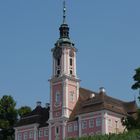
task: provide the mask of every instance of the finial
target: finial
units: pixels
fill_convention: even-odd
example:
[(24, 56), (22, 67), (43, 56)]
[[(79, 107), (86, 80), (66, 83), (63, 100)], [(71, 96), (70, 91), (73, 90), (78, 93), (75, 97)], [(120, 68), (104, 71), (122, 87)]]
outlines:
[(67, 23), (66, 22), (66, 1), (64, 0), (63, 3), (63, 24)]

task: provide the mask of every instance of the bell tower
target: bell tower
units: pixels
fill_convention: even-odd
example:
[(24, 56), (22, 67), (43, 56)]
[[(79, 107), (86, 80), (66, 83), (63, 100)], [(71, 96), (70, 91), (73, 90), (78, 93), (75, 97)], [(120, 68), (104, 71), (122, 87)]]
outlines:
[[(58, 140), (63, 140), (66, 136), (66, 125), (73, 110), (78, 100), (79, 96), (79, 85), (80, 81), (77, 76), (76, 69), (76, 56), (77, 50), (75, 47), (74, 43), (70, 40), (69, 33), (69, 27), (67, 23), (66, 22), (66, 9), (65, 2), (64, 0), (63, 11), (63, 21), (59, 29), (60, 35), (59, 39), (56, 42), (54, 48), (52, 48), (52, 70), (52, 75), (50, 80), (50, 111), (49, 126), (51, 131), (50, 132), (50, 140), (55, 140), (57, 136)], [(54, 135), (51, 134), (56, 134)]]

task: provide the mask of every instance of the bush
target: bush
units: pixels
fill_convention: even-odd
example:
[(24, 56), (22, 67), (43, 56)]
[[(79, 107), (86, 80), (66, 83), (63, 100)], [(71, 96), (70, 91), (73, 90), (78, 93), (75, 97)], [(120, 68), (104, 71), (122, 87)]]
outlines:
[(79, 138), (73, 139), (75, 138), (68, 139), (71, 140), (140, 140), (140, 130), (135, 130), (127, 132), (121, 134), (117, 134), (103, 135), (98, 135), (85, 137)]

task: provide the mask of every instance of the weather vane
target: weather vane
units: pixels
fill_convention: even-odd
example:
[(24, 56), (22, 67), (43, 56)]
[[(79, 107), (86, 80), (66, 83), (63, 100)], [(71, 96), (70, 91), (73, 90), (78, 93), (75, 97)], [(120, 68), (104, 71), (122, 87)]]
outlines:
[(63, 3), (63, 24), (67, 23), (66, 22), (66, 1), (64, 0)]

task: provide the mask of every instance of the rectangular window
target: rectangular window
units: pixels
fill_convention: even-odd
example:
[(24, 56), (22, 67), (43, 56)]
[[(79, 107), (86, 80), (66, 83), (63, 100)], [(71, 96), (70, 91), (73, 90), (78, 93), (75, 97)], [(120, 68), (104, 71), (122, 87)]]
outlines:
[(72, 66), (72, 58), (70, 58), (70, 66)]
[(19, 132), (17, 136), (18, 138), (16, 139), (21, 140), (22, 140), (22, 134), (20, 133)]
[(30, 131), (29, 133), (29, 137), (30, 139), (33, 138), (34, 133), (32, 132), (34, 131)]
[(28, 133), (26, 132), (24, 132), (23, 137), (24, 140), (27, 140), (28, 138)]
[(68, 132), (72, 132), (73, 130), (73, 128), (71, 124), (69, 125), (68, 126)]
[(59, 77), (60, 71), (60, 70), (57, 70), (57, 74)]
[(90, 119), (92, 120), (89, 120), (89, 128), (93, 128), (94, 126), (94, 119)]
[(96, 121), (96, 126), (101, 126), (101, 118), (97, 118)]
[(58, 57), (57, 61), (57, 65), (60, 66), (60, 59)]
[(71, 69), (70, 71), (70, 75), (72, 75), (73, 74)]
[(78, 129), (78, 124), (76, 123), (74, 123), (74, 131), (77, 131)]
[(87, 127), (87, 121), (83, 121), (82, 124), (82, 129), (86, 129)]
[(57, 126), (55, 130), (56, 135), (60, 134), (59, 133), (59, 127)]
[(49, 130), (48, 129), (44, 129), (44, 136), (48, 136), (49, 132)]
[(39, 137), (42, 137), (43, 135), (43, 131), (41, 130), (39, 130)]

